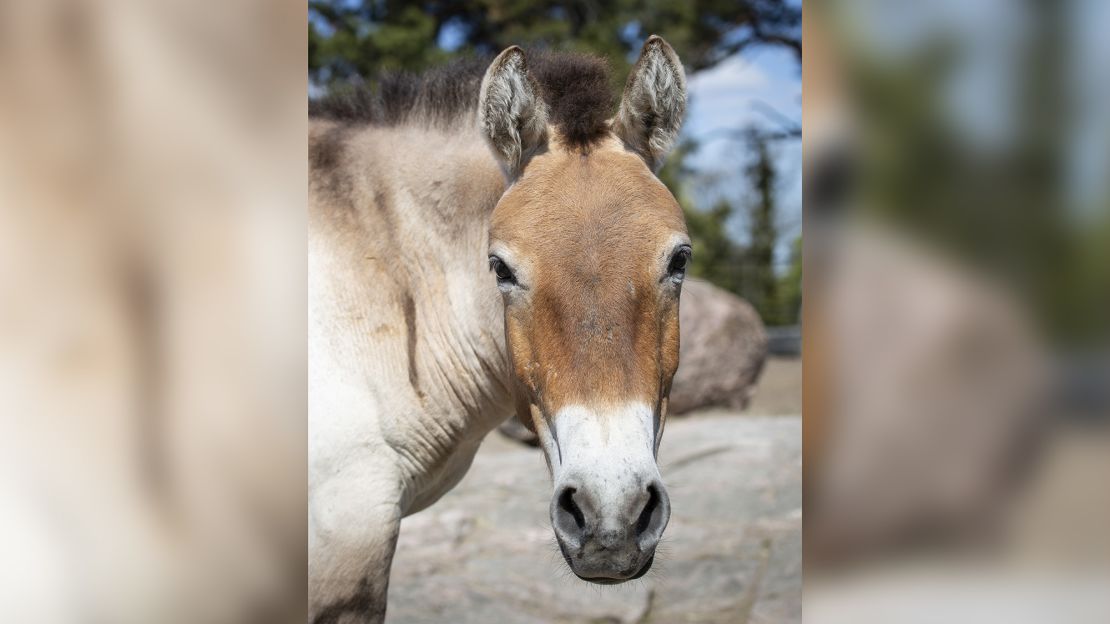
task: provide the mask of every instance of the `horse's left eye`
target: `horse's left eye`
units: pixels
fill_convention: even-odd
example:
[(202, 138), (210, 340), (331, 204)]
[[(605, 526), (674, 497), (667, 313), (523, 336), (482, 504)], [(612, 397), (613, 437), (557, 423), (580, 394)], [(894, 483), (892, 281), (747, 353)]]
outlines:
[(692, 251), (689, 246), (683, 245), (673, 255), (668, 268), (668, 276), (675, 278), (682, 279), (685, 275), (687, 267)]

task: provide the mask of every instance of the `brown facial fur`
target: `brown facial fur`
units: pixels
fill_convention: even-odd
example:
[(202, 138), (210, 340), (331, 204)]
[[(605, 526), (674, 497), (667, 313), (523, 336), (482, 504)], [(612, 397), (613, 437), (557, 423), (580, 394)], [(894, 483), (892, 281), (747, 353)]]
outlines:
[[(541, 412), (553, 417), (560, 407), (571, 404), (595, 406), (633, 401), (659, 406), (665, 398), (678, 363), (679, 341), (678, 309), (680, 287), (666, 277), (671, 253), (687, 232), (680, 206), (642, 161), (612, 136), (588, 151), (565, 148), (555, 137), (548, 151), (533, 159), (520, 179), (504, 196), (492, 214), (491, 249), (501, 246), (511, 251), (521, 288), (506, 295), (506, 334), (517, 384), (518, 412)], [(525, 413), (518, 413), (528, 426), (533, 424)]]

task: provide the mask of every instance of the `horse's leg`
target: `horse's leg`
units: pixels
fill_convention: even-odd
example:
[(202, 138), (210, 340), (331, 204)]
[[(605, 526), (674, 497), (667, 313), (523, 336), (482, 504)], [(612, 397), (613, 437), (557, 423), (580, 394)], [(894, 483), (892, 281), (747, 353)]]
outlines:
[(314, 489), (310, 498), (309, 517), (309, 623), (316, 624), (379, 623), (384, 622), (390, 567), (396, 545), (401, 517), (397, 481), (390, 478), (390, 471), (363, 469), (346, 469)]

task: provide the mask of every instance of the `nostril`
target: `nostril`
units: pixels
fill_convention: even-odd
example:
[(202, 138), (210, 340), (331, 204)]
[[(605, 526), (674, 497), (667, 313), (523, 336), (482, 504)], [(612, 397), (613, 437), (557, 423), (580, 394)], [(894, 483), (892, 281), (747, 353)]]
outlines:
[(574, 488), (565, 488), (558, 498), (558, 507), (572, 517), (579, 531), (585, 527), (585, 521), (583, 512), (575, 501), (573, 497), (576, 491)]
[(641, 535), (646, 532), (651, 525), (653, 516), (660, 506), (660, 496), (658, 490), (653, 484), (648, 487), (649, 498), (638, 518), (636, 524), (636, 534)]

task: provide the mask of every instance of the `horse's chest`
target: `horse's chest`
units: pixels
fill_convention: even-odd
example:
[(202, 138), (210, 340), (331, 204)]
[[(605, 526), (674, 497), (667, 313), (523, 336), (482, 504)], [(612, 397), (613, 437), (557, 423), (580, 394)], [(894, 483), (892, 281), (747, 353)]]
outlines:
[(477, 451), (480, 442), (462, 445), (450, 454), (437, 466), (426, 474), (423, 479), (418, 480), (419, 484), (418, 489), (411, 493), (411, 502), (405, 511), (405, 515), (410, 515), (426, 508), (435, 502), (459, 483), (465, 475), (471, 464)]

